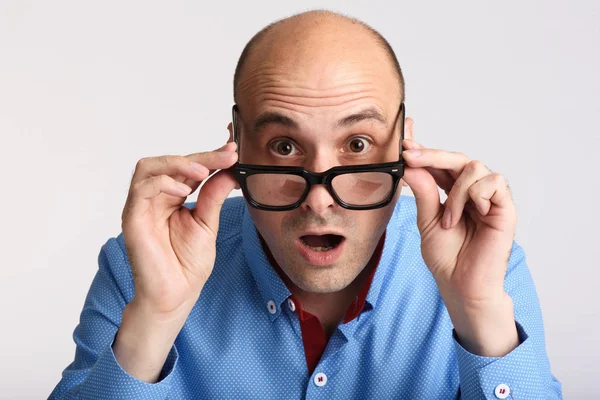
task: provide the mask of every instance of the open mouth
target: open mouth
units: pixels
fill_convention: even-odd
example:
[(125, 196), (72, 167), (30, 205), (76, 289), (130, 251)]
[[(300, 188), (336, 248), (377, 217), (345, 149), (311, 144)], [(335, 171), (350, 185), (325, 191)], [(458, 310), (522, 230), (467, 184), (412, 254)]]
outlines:
[(300, 237), (300, 241), (306, 246), (312, 250), (318, 252), (325, 252), (334, 249), (344, 240), (343, 236), (332, 234), (327, 234), (323, 235), (306, 235)]

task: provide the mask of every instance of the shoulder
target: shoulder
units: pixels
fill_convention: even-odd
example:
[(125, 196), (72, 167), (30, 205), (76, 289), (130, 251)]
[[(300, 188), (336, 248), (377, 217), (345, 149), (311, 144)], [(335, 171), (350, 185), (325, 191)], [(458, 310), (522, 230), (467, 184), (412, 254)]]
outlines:
[(403, 232), (420, 235), (417, 224), (417, 210), (415, 198), (411, 196), (400, 196), (395, 206), (393, 214), (390, 220), (390, 224), (398, 228)]

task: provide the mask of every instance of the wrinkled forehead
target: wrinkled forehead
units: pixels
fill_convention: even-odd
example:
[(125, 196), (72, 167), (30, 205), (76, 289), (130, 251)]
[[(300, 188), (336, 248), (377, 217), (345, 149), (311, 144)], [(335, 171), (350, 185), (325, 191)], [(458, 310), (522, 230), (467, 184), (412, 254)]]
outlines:
[[(295, 37), (286, 32), (279, 36), (272, 34), (269, 39), (259, 43), (250, 54), (241, 72), (237, 88), (239, 106), (243, 116), (250, 118), (265, 112), (274, 107), (302, 113), (326, 112), (330, 113), (341, 112), (348, 109), (369, 106), (380, 109), (387, 118), (392, 119), (398, 109), (400, 98), (400, 90), (396, 74), (388, 55), (379, 43), (363, 31), (351, 31), (346, 34), (327, 30), (319, 35), (309, 33), (302, 37)], [(292, 34), (300, 35), (299, 31)]]

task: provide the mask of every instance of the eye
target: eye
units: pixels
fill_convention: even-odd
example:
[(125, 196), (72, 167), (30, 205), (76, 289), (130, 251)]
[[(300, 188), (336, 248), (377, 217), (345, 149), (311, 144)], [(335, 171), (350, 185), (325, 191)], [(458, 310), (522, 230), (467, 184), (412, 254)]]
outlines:
[(349, 143), (348, 148), (350, 152), (357, 153), (365, 152), (369, 147), (370, 145), (369, 141), (365, 138), (357, 137), (358, 138), (353, 138)]
[(277, 140), (270, 145), (270, 148), (278, 155), (282, 156), (286, 156), (293, 155), (293, 153), (296, 149), (294, 144), (289, 140)]

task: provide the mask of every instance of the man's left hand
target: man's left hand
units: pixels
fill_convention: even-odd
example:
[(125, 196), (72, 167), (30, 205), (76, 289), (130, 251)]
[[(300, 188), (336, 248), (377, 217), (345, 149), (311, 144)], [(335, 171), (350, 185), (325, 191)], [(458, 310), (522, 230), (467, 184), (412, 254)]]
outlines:
[[(421, 236), (421, 248), (423, 259), (434, 277), (461, 343), (467, 350), (482, 356), (503, 356), (519, 345), (514, 316), (512, 300), (504, 290), (504, 280), (510, 255), (517, 222), (517, 213), (507, 182), (502, 175), (491, 171), (480, 161), (471, 160), (462, 153), (425, 148), (416, 142), (408, 139), (403, 141), (405, 166), (403, 179), (413, 192), (417, 207), (417, 223)], [(449, 195), (445, 203), (441, 205), (438, 186)]]

